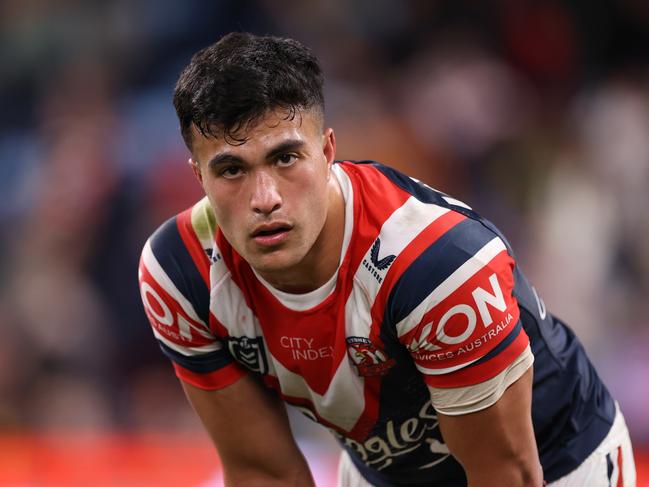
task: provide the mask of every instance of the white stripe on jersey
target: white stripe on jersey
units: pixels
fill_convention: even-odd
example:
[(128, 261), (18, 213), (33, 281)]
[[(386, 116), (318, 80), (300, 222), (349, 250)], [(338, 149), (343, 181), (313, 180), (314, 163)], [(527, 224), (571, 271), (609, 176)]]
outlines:
[(282, 393), (287, 396), (307, 399), (311, 401), (319, 416), (329, 422), (347, 431), (353, 428), (362, 414), (365, 407), (364, 394), (364, 380), (357, 376), (347, 357), (343, 357), (324, 395), (320, 395), (312, 390), (301, 375), (296, 374), (287, 369), (269, 353), (271, 361), (275, 363)]
[(443, 199), (448, 203), (452, 205), (462, 207), (467, 209), (472, 210), (472, 208), (463, 202), (454, 198), (445, 196), (443, 196)]
[[(253, 338), (263, 336), (262, 330), (257, 317), (247, 304), (243, 293), (228, 273), (220, 282), (215, 284), (211, 291), (210, 300), (210, 311), (218, 321), (226, 327), (228, 335), (235, 338), (246, 337)], [(268, 373), (273, 376), (275, 375), (274, 359), (268, 361)], [(270, 354), (267, 350), (267, 354), (270, 359)]]
[(168, 347), (181, 354), (187, 356), (192, 356), (204, 354), (222, 349), (224, 345), (219, 341), (215, 341), (201, 347), (184, 347), (169, 340), (161, 334), (153, 327), (152, 328), (154, 336)]
[(229, 274), (226, 278), (212, 288), (210, 298), (210, 311), (217, 319), (221, 323), (226, 327), (230, 336), (235, 337), (256, 337), (262, 335), (262, 331), (257, 317), (252, 310), (248, 307), (244, 294), (231, 277)]
[[(312, 390), (303, 377), (288, 370), (266, 347), (268, 374), (278, 379), (283, 395), (311, 400), (319, 415), (327, 421), (347, 430), (351, 429), (359, 419), (364, 409), (363, 379), (357, 376), (347, 357), (343, 357), (325, 394), (321, 395)], [(241, 290), (232, 279), (228, 278), (213, 290), (210, 303), (210, 310), (220, 322), (226, 325), (230, 336), (235, 337), (259, 337), (263, 335), (258, 319), (248, 306)], [(345, 397), (345, 401), (340, 401), (341, 394)], [(334, 403), (334, 393), (336, 398)]]
[(373, 299), (370, 299), (362, 285), (358, 286), (354, 285), (345, 306), (345, 329), (347, 337), (361, 337), (368, 338), (370, 333), (371, 323), (372, 325), (371, 308)]
[(476, 361), (480, 359), (480, 357), (476, 358), (476, 359), (464, 362), (461, 364), (445, 368), (441, 368), (433, 369), (424, 367), (415, 362), (416, 368), (423, 373), (429, 375), (441, 375), (453, 372), (460, 369), (464, 368)]
[(431, 309), (445, 299), (474, 275), (488, 264), (492, 259), (506, 248), (502, 240), (498, 237), (495, 237), (484, 246), (457, 269), (428, 295), (413, 311), (396, 325), (398, 336), (400, 337), (406, 334), (419, 324), (425, 314)]
[(193, 306), (177, 288), (173, 282), (168, 276), (157, 260), (151, 248), (149, 239), (147, 240), (142, 253), (142, 259), (147, 269), (155, 280), (182, 308), (191, 319), (205, 327), (205, 329), (199, 328), (190, 323), (189, 326), (199, 334), (205, 338), (212, 339), (214, 338), (211, 332), (207, 331), (209, 329), (207, 325), (196, 313)]
[[(379, 258), (391, 255), (399, 255), (426, 227), (451, 210), (434, 204), (422, 202), (412, 196), (384, 222), (379, 233), (380, 244), (379, 249)], [(361, 282), (368, 294), (370, 309), (382, 284), (375, 276), (384, 278), (388, 271), (389, 267), (379, 270), (372, 263), (371, 256), (372, 246), (366, 253), (355, 275), (354, 279)], [(369, 270), (363, 263), (367, 262), (373, 270)]]
[(448, 203), (452, 205), (462, 207), (471, 210), (473, 209), (465, 203), (461, 201), (454, 198), (448, 196), (444, 196), (444, 194), (438, 190), (419, 180), (411, 176), (410, 179), (423, 186), (438, 194)]

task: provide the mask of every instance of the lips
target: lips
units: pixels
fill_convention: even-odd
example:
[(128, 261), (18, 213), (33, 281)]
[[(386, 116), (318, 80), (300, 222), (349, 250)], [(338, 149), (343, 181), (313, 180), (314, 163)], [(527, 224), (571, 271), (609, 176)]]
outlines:
[(287, 237), (292, 228), (291, 225), (284, 223), (273, 223), (271, 224), (265, 224), (258, 227), (252, 232), (251, 237), (257, 244), (263, 247), (270, 247), (278, 245)]
[(288, 231), (292, 228), (289, 224), (278, 223), (276, 224), (272, 224), (262, 225), (258, 227), (253, 231), (252, 236), (254, 238), (261, 236), (270, 236), (275, 235), (279, 233)]

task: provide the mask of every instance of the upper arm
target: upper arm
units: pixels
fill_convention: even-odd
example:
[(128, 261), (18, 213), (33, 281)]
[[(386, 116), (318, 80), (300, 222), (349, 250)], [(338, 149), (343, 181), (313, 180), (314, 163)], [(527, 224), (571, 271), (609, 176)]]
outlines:
[(210, 327), (209, 290), (181, 236), (176, 222), (174, 218), (163, 225), (145, 244), (140, 261), (138, 276), (143, 307), (161, 351), (171, 360), (177, 376), (186, 382), (208, 389), (214, 389), (228, 386), (240, 378), (245, 373), (233, 359), (222, 341)]
[(284, 407), (277, 398), (273, 397), (234, 361), (218, 331), (210, 326), (212, 317), (209, 311), (209, 289), (181, 235), (176, 220), (172, 219), (162, 226), (145, 244), (140, 262), (139, 275), (141, 295), (145, 311), (161, 350), (171, 361), (189, 400), (205, 425), (221, 456), (228, 485), (310, 485), (311, 481), (309, 470), (291, 435)]
[(226, 483), (230, 485), (285, 485), (306, 486), (314, 484), (306, 462), (297, 446), (291, 432), (284, 404), (249, 375), (231, 385), (218, 391), (204, 390), (183, 382), (183, 387), (189, 400), (205, 426), (218, 451), (223, 464)]
[(509, 387), (495, 404), (478, 412), (454, 416), (438, 414), (439, 425), (445, 442), (451, 452), (463, 466), (470, 486), (541, 486), (542, 476), (531, 418), (531, 399), (532, 371), (530, 367), (520, 378)]
[(514, 292), (514, 262), (503, 240), (490, 229), (475, 220), (465, 219), (456, 223), (424, 251), (402, 275), (392, 294), (390, 313), (400, 340), (409, 351), (417, 368), (429, 387), (449, 388), (468, 386), (491, 379), (504, 370), (523, 352), (529, 342), (520, 320), (520, 312)]
[(523, 327), (515, 292), (515, 263), (504, 240), (490, 228), (479, 221), (467, 218), (451, 224), (449, 229), (428, 247), (403, 275), (396, 292), (392, 314), (400, 340), (409, 350), (414, 362), (430, 389), (433, 406), (437, 409), (440, 427), (446, 443), (465, 469), (471, 485), (537, 485), (541, 472), (531, 418), (531, 357), (528, 338)]

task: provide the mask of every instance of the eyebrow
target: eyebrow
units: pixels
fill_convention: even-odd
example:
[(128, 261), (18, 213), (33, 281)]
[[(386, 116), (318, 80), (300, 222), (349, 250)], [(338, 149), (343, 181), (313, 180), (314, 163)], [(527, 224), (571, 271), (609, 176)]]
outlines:
[[(298, 139), (290, 139), (280, 143), (267, 152), (266, 159), (270, 159), (280, 154), (288, 151), (300, 149), (306, 145), (305, 141)], [(240, 157), (228, 152), (223, 152), (213, 157), (208, 163), (208, 168), (212, 169), (221, 164), (242, 164), (244, 161)]]

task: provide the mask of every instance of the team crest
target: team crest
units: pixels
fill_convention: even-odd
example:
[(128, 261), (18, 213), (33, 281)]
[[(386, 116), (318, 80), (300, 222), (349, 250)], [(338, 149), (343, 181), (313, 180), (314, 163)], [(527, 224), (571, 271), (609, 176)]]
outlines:
[(238, 361), (254, 372), (264, 374), (268, 372), (268, 365), (262, 336), (252, 338), (243, 335), (243, 337), (227, 337), (228, 348), (233, 357)]
[(358, 375), (364, 377), (385, 375), (389, 369), (395, 365), (395, 360), (386, 356), (385, 352), (379, 349), (368, 339), (364, 337), (347, 337), (347, 350), (349, 358), (356, 367)]

